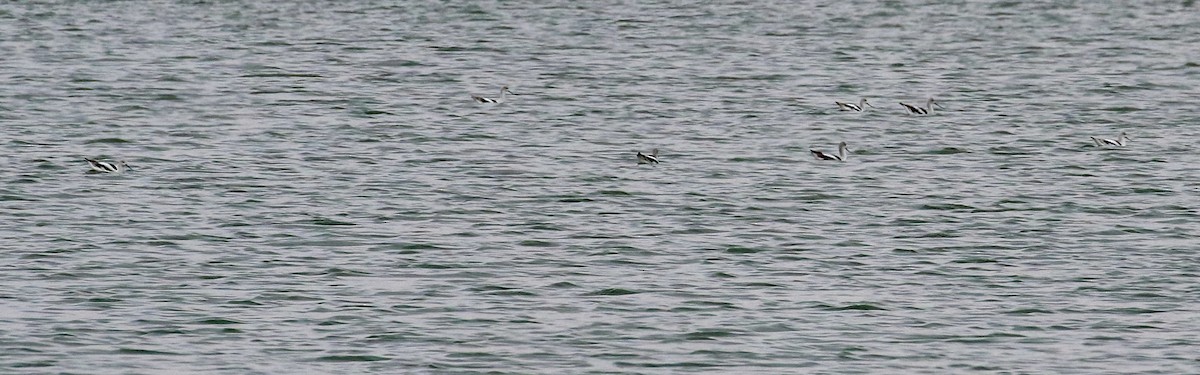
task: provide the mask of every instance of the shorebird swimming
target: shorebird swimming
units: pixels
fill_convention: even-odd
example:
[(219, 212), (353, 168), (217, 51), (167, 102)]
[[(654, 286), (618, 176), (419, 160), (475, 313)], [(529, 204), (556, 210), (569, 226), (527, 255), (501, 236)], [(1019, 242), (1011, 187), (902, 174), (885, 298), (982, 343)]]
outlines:
[(1099, 148), (1106, 145), (1121, 147), (1126, 146), (1126, 141), (1132, 141), (1124, 131), (1115, 139), (1107, 139), (1092, 137), (1090, 137), (1096, 144)]
[(92, 171), (107, 173), (121, 173), (132, 169), (123, 161), (119, 161), (115, 164), (110, 162), (100, 161), (88, 158), (84, 158), (90, 165)]
[(945, 109), (931, 97), (927, 102), (926, 107), (922, 108), (900, 102), (899, 104), (906, 108), (911, 114), (921, 114), (919, 115), (932, 114), (933, 112), (933, 106), (938, 106), (936, 107)]
[(865, 110), (864, 105), (874, 108), (873, 106), (868, 103), (866, 98), (861, 98), (857, 105), (851, 103), (839, 102), (834, 101), (841, 111), (856, 111), (861, 112)]
[(849, 150), (847, 146), (846, 142), (842, 141), (838, 146), (838, 154), (836, 155), (828, 153), (821, 151), (814, 150), (810, 150), (815, 159), (820, 160), (831, 160), (842, 161), (846, 160), (846, 154)]
[(657, 156), (659, 150), (654, 148), (650, 154), (644, 154), (639, 151), (637, 154), (638, 164), (658, 164), (659, 160)]
[(505, 86), (500, 89), (500, 98), (498, 99), (483, 97), (474, 95), (470, 96), (476, 101), (480, 103), (500, 103), (505, 101), (505, 94), (518, 95), (511, 92), (507, 86)]

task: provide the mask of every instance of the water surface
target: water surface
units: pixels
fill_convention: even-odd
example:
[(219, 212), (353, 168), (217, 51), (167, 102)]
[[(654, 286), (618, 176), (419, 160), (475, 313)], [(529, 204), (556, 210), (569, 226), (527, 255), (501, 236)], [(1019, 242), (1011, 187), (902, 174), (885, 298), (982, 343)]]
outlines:
[[(488, 2), (467, 4), (305, 1), (281, 4), (230, 1), (120, 2), (79, 1), (0, 5), (0, 150), (8, 161), (0, 201), (0, 372), (21, 374), (634, 373), (982, 373), (1179, 374), (1200, 372), (1196, 185), (1200, 23), (1193, 2), (848, 2), (835, 5), (759, 2), (725, 4)], [(88, 174), (84, 157), (129, 161), (135, 170), (122, 175)], [(854, 150), (845, 163), (815, 161), (809, 149), (833, 151), (841, 140)], [(947, 107), (931, 116), (907, 116), (898, 103), (922, 104), (931, 96)], [(864, 97), (877, 107), (862, 113), (838, 112), (832, 102)], [(505, 84), (519, 95), (500, 105), (474, 104), (469, 95), (495, 96)], [(1134, 139), (1127, 148), (1096, 147), (1089, 136), (1112, 138), (1124, 130)], [(637, 165), (634, 154), (660, 148), (661, 165)]]

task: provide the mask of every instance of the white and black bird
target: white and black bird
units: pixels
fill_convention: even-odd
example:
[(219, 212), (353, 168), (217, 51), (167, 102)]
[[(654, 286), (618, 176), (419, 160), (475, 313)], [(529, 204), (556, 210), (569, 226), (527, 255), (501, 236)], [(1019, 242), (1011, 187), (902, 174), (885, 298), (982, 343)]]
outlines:
[(660, 162), (657, 156), (659, 151), (658, 149), (653, 149), (650, 154), (644, 154), (639, 151), (636, 156), (637, 156), (638, 164), (659, 164)]
[(129, 170), (132, 170), (125, 161), (119, 161), (116, 163), (94, 160), (96, 159), (84, 158), (90, 165), (92, 171), (106, 173), (122, 173)]
[(935, 106), (945, 109), (931, 97), (929, 98), (925, 107), (924, 108), (911, 105), (904, 103), (898, 103), (908, 110), (911, 114), (915, 114), (924, 115), (933, 113), (933, 107)]
[(815, 159), (820, 160), (826, 160), (845, 161), (847, 156), (847, 152), (850, 151), (847, 146), (846, 142), (842, 141), (838, 146), (838, 154), (836, 155), (821, 151), (814, 150), (810, 150)]
[(1109, 146), (1113, 146), (1122, 147), (1126, 146), (1126, 141), (1132, 141), (1124, 131), (1115, 139), (1108, 139), (1093, 137), (1089, 137), (1094, 141), (1098, 147)]
[(861, 112), (865, 110), (865, 106), (869, 106), (873, 108), (873, 105), (869, 104), (866, 98), (861, 98), (857, 105), (852, 103), (838, 102), (834, 101), (841, 111), (856, 111)]
[(518, 95), (511, 92), (507, 86), (505, 86), (500, 89), (500, 97), (499, 99), (484, 97), (473, 95), (471, 96), (474, 101), (481, 103), (500, 103), (505, 101), (507, 94)]

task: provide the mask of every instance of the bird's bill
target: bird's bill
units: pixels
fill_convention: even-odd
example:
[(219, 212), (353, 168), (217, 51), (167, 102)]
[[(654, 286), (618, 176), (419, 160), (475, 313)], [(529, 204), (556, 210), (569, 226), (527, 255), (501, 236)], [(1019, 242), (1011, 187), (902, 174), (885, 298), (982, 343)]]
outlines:
[(864, 102), (864, 105), (869, 106), (873, 108), (876, 108), (868, 102)]
[(933, 105), (938, 106), (936, 107), (944, 109), (943, 105), (942, 107), (938, 102), (933, 102)]
[(518, 95), (507, 89), (504, 90), (504, 91), (511, 95)]

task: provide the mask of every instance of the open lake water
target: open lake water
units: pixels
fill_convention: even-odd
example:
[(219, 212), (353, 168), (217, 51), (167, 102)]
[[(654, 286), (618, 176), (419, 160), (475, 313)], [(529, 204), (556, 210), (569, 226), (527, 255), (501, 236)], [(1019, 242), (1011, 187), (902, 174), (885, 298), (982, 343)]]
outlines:
[[(869, 1), (843, 2), (517, 1), (49, 1), (0, 3), (0, 221), (0, 374), (909, 374), (1200, 374), (1200, 110), (1200, 8), (1191, 1)], [(84, 157), (126, 161), (134, 169), (124, 174), (89, 173)], [(922, 105), (932, 96), (945, 107), (928, 116), (907, 115), (898, 102)], [(814, 160), (809, 149), (833, 152), (842, 140), (852, 149), (846, 162)], [(856, 102), (864, 96), (875, 106), (862, 113), (838, 111), (833, 101)], [(516, 94), (501, 104), (475, 104), (470, 95), (497, 97), (505, 84)], [(1123, 131), (1132, 139), (1126, 147), (1098, 147), (1089, 137), (1115, 138)], [(659, 165), (638, 165), (634, 154), (659, 149)]]

